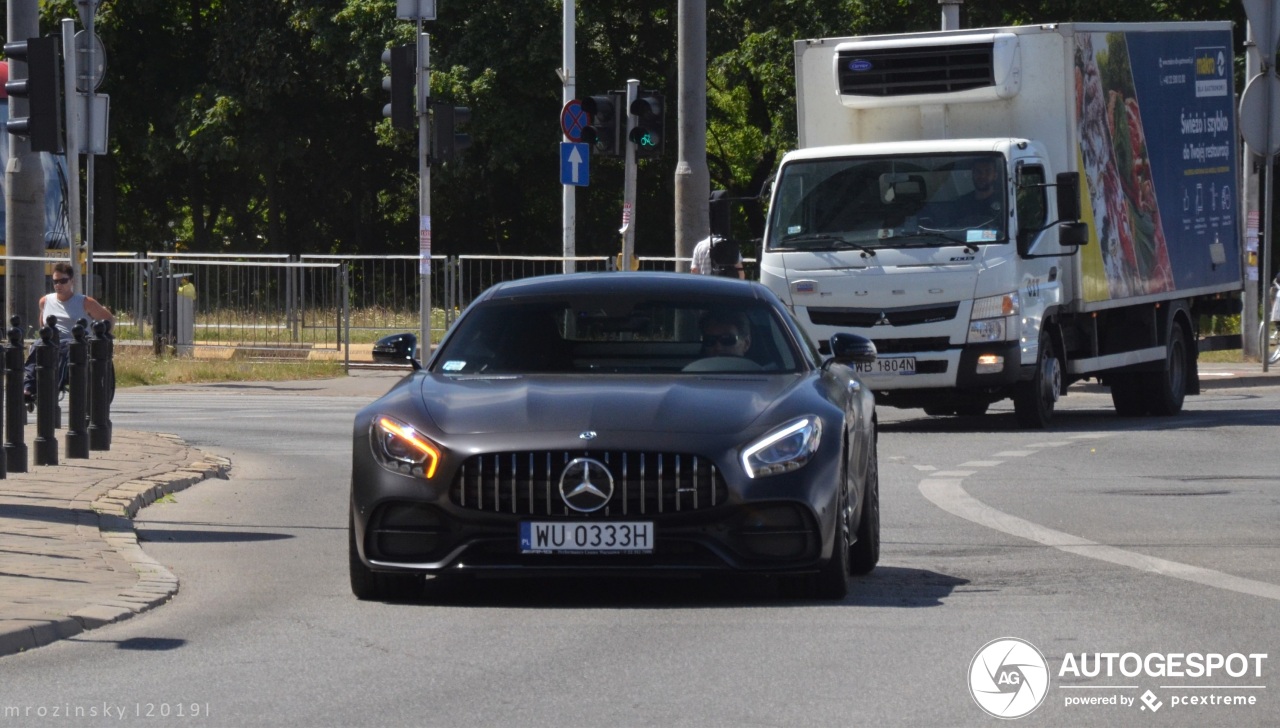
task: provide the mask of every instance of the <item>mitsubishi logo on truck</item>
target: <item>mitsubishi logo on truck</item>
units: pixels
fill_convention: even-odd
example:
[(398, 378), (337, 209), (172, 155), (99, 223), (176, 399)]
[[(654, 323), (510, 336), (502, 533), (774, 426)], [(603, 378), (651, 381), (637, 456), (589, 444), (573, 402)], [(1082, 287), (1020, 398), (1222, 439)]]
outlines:
[(892, 325), (886, 313), (882, 311), (879, 318), (874, 325), (877, 326), (883, 326)]

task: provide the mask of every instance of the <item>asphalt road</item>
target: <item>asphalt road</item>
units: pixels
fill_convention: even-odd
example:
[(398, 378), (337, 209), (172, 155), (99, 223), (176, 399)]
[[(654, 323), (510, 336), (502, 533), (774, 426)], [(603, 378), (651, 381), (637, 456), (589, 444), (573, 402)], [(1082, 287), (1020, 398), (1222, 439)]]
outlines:
[[(98, 713), (86, 723), (340, 725), (997, 725), (971, 694), (971, 663), (987, 643), (1012, 636), (1032, 644), (1046, 662), (986, 673), (1041, 686), (1043, 703), (1020, 722), (1029, 725), (1275, 725), (1279, 714), (1275, 617), (1280, 601), (1280, 481), (1274, 449), (1280, 433), (1280, 387), (1216, 390), (1188, 400), (1188, 412), (1171, 419), (1117, 419), (1106, 395), (1073, 391), (1053, 432), (1021, 432), (1007, 409), (974, 419), (921, 418), (918, 412), (881, 409), (882, 565), (839, 604), (782, 600), (768, 584), (709, 581), (493, 581), (408, 604), (360, 603), (347, 585), (345, 529), (351, 416), (370, 396), (328, 396), (247, 388), (191, 388), (181, 395), (120, 391), (113, 416), (116, 427), (172, 432), (234, 463), (231, 480), (205, 482), (141, 513), (136, 525), (146, 551), (180, 577), (182, 589), (172, 603), (136, 618), (0, 661), (0, 718), (11, 724), (79, 724), (51, 712)], [(1192, 653), (1224, 658), (1211, 675), (1188, 676)], [(1111, 652), (1112, 674), (1088, 672)]]

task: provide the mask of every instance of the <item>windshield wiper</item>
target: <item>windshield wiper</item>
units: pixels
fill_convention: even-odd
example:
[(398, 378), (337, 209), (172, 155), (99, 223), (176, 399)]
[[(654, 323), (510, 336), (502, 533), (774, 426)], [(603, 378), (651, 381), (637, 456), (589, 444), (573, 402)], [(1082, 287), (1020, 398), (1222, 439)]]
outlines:
[(870, 256), (876, 256), (876, 250), (846, 239), (840, 236), (824, 233), (799, 233), (783, 237), (781, 241), (782, 245), (792, 245), (810, 242), (821, 243), (831, 243), (831, 248), (854, 248)]

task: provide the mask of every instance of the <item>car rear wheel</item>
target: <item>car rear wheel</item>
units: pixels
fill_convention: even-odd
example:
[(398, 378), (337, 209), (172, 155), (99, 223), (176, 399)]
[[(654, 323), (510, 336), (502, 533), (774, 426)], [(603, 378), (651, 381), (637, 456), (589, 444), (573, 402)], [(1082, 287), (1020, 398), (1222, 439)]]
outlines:
[(353, 594), (360, 600), (387, 601), (397, 601), (411, 599), (419, 593), (424, 580), (421, 576), (412, 574), (386, 574), (375, 572), (365, 565), (360, 557), (356, 544), (353, 512), (349, 518), (349, 559), (350, 581)]

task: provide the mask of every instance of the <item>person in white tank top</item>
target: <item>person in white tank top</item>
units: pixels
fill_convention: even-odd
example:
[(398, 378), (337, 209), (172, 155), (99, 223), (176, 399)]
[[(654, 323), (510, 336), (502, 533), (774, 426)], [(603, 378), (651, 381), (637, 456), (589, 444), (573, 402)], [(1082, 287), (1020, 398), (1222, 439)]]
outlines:
[[(75, 292), (73, 269), (68, 262), (58, 262), (53, 265), (52, 281), (55, 292), (40, 297), (38, 323), (41, 328), (49, 315), (57, 319), (56, 325), (61, 345), (64, 347), (73, 340), (72, 330), (79, 319), (84, 318), (90, 321), (110, 321), (113, 325), (115, 320), (111, 311), (94, 299)], [(34, 345), (26, 360), (24, 383), (24, 398), (34, 402), (35, 390), (35, 352)]]

